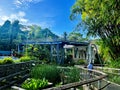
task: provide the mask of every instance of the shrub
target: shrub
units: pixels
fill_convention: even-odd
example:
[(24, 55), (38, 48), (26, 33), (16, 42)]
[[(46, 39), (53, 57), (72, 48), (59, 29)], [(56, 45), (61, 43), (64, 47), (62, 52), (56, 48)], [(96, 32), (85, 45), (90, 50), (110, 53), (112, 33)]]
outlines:
[(31, 58), (27, 56), (24, 56), (20, 58), (21, 63), (22, 62), (29, 61), (31, 60)]
[(22, 84), (22, 88), (26, 89), (27, 90), (37, 90), (42, 89), (48, 85), (48, 81), (45, 79), (34, 79), (33, 78), (25, 80)]
[(66, 81), (65, 79), (66, 82), (64, 83), (69, 83), (76, 82), (80, 80), (80, 76), (79, 78), (80, 74), (80, 73), (79, 69), (78, 69), (74, 67), (75, 68), (72, 68), (68, 71), (64, 72), (66, 77)]
[(3, 64), (3, 60), (1, 58), (0, 60), (0, 65), (2, 65)]
[(13, 59), (11, 58), (13, 57), (7, 57), (3, 59), (3, 64), (10, 64), (14, 63)]
[(16, 60), (13, 61), (16, 63), (20, 63), (20, 59)]
[(36, 57), (32, 56), (31, 57), (30, 56), (31, 60), (37, 60), (35, 61), (39, 60), (38, 61), (40, 60)]
[(34, 67), (31, 72), (31, 74), (32, 78), (41, 79), (45, 78), (46, 79), (50, 82), (52, 82), (54, 84), (60, 82), (60, 73), (58, 68), (56, 67), (58, 66), (50, 65), (39, 65), (35, 67)]
[(75, 64), (77, 64), (81, 65), (85, 64), (85, 60), (83, 59), (78, 60)]
[(114, 60), (110, 60), (110, 62), (108, 62), (108, 67), (115, 68), (120, 68), (120, 56), (118, 59)]

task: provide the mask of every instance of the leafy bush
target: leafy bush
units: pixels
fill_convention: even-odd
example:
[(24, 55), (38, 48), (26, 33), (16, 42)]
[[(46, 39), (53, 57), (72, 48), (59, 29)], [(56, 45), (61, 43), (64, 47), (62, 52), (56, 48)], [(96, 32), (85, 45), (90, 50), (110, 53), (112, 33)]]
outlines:
[(65, 76), (67, 76), (65, 81), (67, 81), (64, 83), (69, 83), (76, 82), (80, 80), (80, 76), (79, 78), (80, 74), (80, 73), (79, 69), (78, 69), (74, 67), (75, 68), (71, 68), (69, 71), (65, 72)]
[(16, 63), (20, 63), (20, 59), (16, 60), (13, 61)]
[(85, 60), (83, 59), (79, 59), (81, 60), (78, 60), (75, 64), (81, 65), (85, 64)]
[(22, 62), (29, 61), (31, 60), (31, 58), (27, 56), (24, 56), (20, 58), (21, 63)]
[(46, 79), (50, 82), (52, 82), (54, 84), (58, 82), (60, 82), (60, 72), (58, 68), (56, 67), (58, 66), (50, 65), (41, 65), (34, 67), (31, 72), (31, 74), (32, 78), (41, 79), (45, 78)]
[(48, 81), (45, 79), (34, 79), (33, 78), (25, 80), (22, 84), (22, 88), (29, 90), (38, 90), (43, 88), (47, 86), (48, 85)]
[(13, 57), (7, 57), (3, 59), (3, 64), (10, 64), (14, 63), (13, 59), (11, 58)]
[(110, 60), (112, 61), (108, 62), (108, 67), (115, 68), (120, 68), (120, 56), (119, 58), (115, 60)]
[(0, 61), (0, 65), (3, 64), (3, 60), (1, 58)]
[(31, 58), (30, 56), (31, 60), (37, 60), (35, 61), (39, 60), (37, 57), (31, 56)]
[(120, 85), (120, 75), (118, 74), (119, 75), (112, 73), (107, 73), (108, 75), (108, 80), (112, 82), (116, 83)]

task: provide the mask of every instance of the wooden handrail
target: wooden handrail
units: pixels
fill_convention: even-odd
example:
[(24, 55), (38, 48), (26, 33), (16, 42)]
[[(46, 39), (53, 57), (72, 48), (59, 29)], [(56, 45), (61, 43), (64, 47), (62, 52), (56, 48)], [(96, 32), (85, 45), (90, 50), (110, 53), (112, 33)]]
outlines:
[(98, 78), (89, 79), (86, 81), (77, 82), (66, 84), (58, 87), (54, 87), (45, 89), (42, 90), (64, 90), (76, 87), (81, 86), (85, 84), (87, 84), (101, 80), (102, 80), (102, 79), (107, 77), (107, 75), (102, 75), (104, 76), (96, 77)]
[[(30, 69), (32, 68), (32, 64), (37, 62), (33, 61), (30, 61), (28, 62), (24, 62), (13, 64), (0, 65), (0, 75), (1, 73), (0, 78), (0, 90), (3, 90), (1, 89), (5, 90), (5, 88), (12, 85), (17, 82), (22, 81), (24, 79), (25, 79), (30, 76), (29, 73)], [(4, 79), (5, 81), (3, 84)], [(16, 76), (16, 80), (15, 78)], [(21, 79), (18, 79), (19, 78)]]
[[(55, 87), (44, 89), (42, 90), (64, 90), (68, 89), (73, 88), (84, 85), (85, 84), (87, 84), (101, 80), (107, 77), (108, 75), (102, 72), (95, 70), (90, 70), (94, 73), (99, 73), (100, 75), (100, 76), (90, 79), (88, 79), (84, 81), (76, 82), (63, 85), (59, 86), (60, 87)], [(86, 71), (89, 71), (86, 69), (81, 67), (77, 67), (76, 65), (76, 67)]]

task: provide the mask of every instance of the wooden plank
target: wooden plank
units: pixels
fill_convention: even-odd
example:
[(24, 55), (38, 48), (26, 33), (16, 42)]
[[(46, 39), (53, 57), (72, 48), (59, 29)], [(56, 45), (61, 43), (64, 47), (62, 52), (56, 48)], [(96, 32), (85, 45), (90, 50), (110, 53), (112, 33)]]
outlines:
[(76, 82), (67, 84), (59, 86), (60, 87), (54, 87), (46, 89), (42, 89), (45, 90), (64, 90), (76, 87), (81, 86), (85, 84), (87, 84), (98, 81), (102, 79), (107, 77), (107, 75), (103, 75), (101, 76), (96, 78), (90, 79), (86, 80), (88, 81)]
[(10, 87), (15, 90), (25, 90), (25, 89), (15, 86)]

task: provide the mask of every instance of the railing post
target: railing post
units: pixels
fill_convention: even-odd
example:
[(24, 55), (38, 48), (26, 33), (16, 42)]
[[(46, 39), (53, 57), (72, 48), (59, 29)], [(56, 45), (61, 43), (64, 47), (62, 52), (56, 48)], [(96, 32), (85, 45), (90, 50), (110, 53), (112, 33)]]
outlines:
[[(108, 86), (107, 85), (106, 90), (109, 90)], [(108, 81), (108, 77), (106, 77), (106, 81)]]
[(98, 90), (101, 88), (101, 80), (98, 80)]

